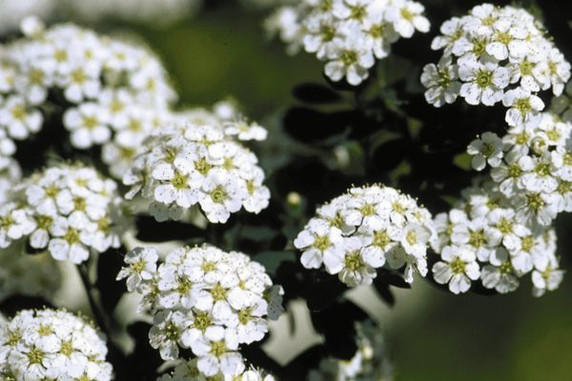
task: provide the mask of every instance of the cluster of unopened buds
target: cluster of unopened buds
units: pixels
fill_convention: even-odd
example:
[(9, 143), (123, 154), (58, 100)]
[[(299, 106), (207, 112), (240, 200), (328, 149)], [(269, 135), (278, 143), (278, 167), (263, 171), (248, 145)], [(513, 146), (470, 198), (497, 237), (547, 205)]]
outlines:
[(268, 331), (268, 319), (277, 319), (282, 312), (282, 287), (273, 285), (263, 266), (250, 260), (248, 256), (237, 252), (225, 252), (212, 246), (205, 245), (201, 247), (182, 247), (170, 252), (163, 263), (157, 266), (158, 254), (154, 248), (137, 248), (129, 252), (125, 259), (126, 265), (118, 275), (118, 279), (127, 279), (128, 290), (142, 295), (140, 311), (150, 313), (153, 317), (153, 326), (149, 333), (151, 346), (159, 350), (163, 360), (179, 360), (179, 348), (190, 349), (197, 361), (186, 364), (187, 368), (195, 366), (204, 377), (234, 377), (246, 372), (243, 358), (239, 351), (239, 346), (262, 340)]
[(333, 82), (345, 78), (350, 85), (358, 85), (368, 77), (370, 69), (375, 65), (376, 61), (387, 57), (390, 53), (392, 44), (401, 38), (411, 38), (416, 30), (424, 33), (429, 31), (431, 23), (423, 16), (424, 8), (422, 4), (409, 0), (304, 0), (295, 5), (286, 5), (277, 9), (266, 21), (265, 26), (272, 33), (278, 34), (282, 40), (288, 44), (290, 52), (296, 53), (302, 46), (306, 52), (316, 54), (317, 58), (325, 62), (325, 73)]
[(341, 281), (351, 287), (370, 284), (377, 275), (377, 269), (384, 267), (392, 271), (404, 268), (405, 280), (410, 284), (413, 280), (414, 269), (424, 277), (427, 272), (427, 263), (426, 254), (429, 242), (435, 233), (431, 214), (424, 208), (419, 206), (414, 199), (391, 188), (379, 184), (361, 188), (352, 188), (345, 194), (335, 198), (317, 209), (316, 216), (310, 220), (294, 241), (294, 246), (302, 251), (301, 262), (304, 267), (318, 269), (323, 266), (329, 274), (337, 274)]

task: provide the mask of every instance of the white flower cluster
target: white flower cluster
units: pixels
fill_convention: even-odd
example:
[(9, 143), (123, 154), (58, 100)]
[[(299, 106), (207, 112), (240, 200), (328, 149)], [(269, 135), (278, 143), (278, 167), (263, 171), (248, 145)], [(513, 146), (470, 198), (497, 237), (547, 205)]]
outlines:
[(490, 176), (516, 213), (519, 223), (534, 229), (538, 226), (545, 227), (550, 225), (559, 212), (572, 211), (572, 142), (571, 138), (572, 124), (563, 122), (556, 116), (548, 111), (540, 115), (540, 122), (534, 125), (522, 124), (510, 128), (502, 138), (491, 132), (486, 132), (468, 146), (467, 150), (473, 157), (473, 169), (482, 170), (488, 165), (491, 169)]
[[(149, 204), (149, 212), (159, 221), (170, 219), (178, 220), (183, 217), (184, 212), (197, 204), (209, 221), (215, 223), (225, 223), (232, 213), (238, 212), (242, 208), (251, 213), (258, 213), (269, 205), (270, 192), (263, 184), (264, 172), (258, 165), (258, 160), (255, 154), (242, 145), (239, 141), (264, 140), (268, 134), (264, 128), (255, 123), (248, 123), (239, 118), (224, 119), (215, 114), (202, 111), (194, 111), (179, 116), (181, 121), (175, 122), (155, 132), (145, 140), (143, 153), (137, 157), (123, 179), (124, 184), (133, 187), (125, 198), (132, 199), (138, 192)], [(223, 115), (228, 111), (231, 117), (234, 110), (222, 103), (218, 115)]]
[(112, 379), (112, 365), (105, 361), (107, 350), (105, 342), (94, 328), (84, 320), (66, 311), (44, 309), (46, 310), (25, 310), (21, 311), (7, 323), (0, 327), (0, 374), (4, 380), (27, 381), (54, 380), (79, 381), (83, 380), (108, 381)]
[(319, 369), (311, 370), (308, 376), (308, 381), (367, 381), (378, 380), (389, 381), (393, 379), (392, 374), (391, 367), (384, 349), (384, 340), (380, 329), (370, 322), (357, 322), (356, 327), (357, 333), (356, 340), (358, 348), (353, 358), (348, 361), (341, 360), (333, 358), (327, 358), (321, 361)]
[(15, 148), (12, 140), (24, 140), (41, 129), (45, 121), (53, 117), (54, 110), (63, 110), (63, 124), (70, 133), (72, 147), (86, 149), (96, 145), (103, 145), (102, 160), (112, 166), (113, 173), (120, 175), (120, 170), (113, 170), (116, 153), (133, 157), (144, 138), (153, 127), (159, 124), (174, 94), (166, 79), (166, 74), (159, 60), (145, 48), (118, 40), (102, 37), (91, 31), (69, 24), (58, 25), (46, 30), (38, 20), (28, 19), (21, 25), (26, 36), (4, 46), (0, 52), (0, 155), (7, 156), (14, 154)]
[(0, 249), (0, 262), (2, 265), (0, 268), (0, 302), (12, 296), (21, 296), (42, 297), (47, 300), (51, 300), (56, 292), (60, 289), (63, 274), (57, 262), (52, 259), (48, 254), (24, 255), (22, 248), (16, 247), (12, 247), (9, 249)]
[(270, 375), (266, 375), (263, 371), (255, 369), (248, 369), (243, 365), (239, 371), (234, 375), (221, 375), (213, 377), (206, 377), (202, 375), (198, 367), (198, 359), (194, 359), (187, 361), (182, 361), (177, 364), (172, 374), (166, 374), (158, 378), (157, 381), (226, 381), (275, 381), (274, 377)]
[(316, 216), (311, 219), (294, 241), (294, 246), (302, 251), (301, 262), (304, 267), (317, 269), (323, 266), (329, 274), (337, 274), (341, 281), (351, 287), (370, 284), (377, 275), (377, 269), (385, 267), (391, 270), (405, 269), (405, 280), (410, 284), (413, 280), (413, 273), (415, 269), (424, 277), (427, 272), (426, 253), (429, 241), (435, 234), (431, 215), (425, 208), (418, 206), (414, 199), (391, 188), (378, 185), (361, 188), (352, 188), (345, 194), (334, 199), (317, 209)]
[(204, 377), (233, 377), (244, 371), (244, 361), (238, 346), (262, 340), (268, 331), (267, 319), (276, 319), (282, 312), (282, 287), (273, 285), (263, 266), (250, 260), (246, 255), (236, 252), (225, 252), (217, 248), (205, 245), (201, 247), (175, 249), (167, 255), (165, 262), (157, 266), (158, 253), (154, 248), (137, 248), (126, 254), (125, 261), (127, 265), (118, 274), (117, 279), (126, 279), (129, 292), (135, 291), (144, 296), (139, 309), (153, 314), (153, 324), (149, 336), (151, 346), (159, 350), (163, 360), (179, 359), (179, 348), (189, 348), (197, 358), (196, 367)]
[(11, 192), (7, 202), (0, 204), (0, 247), (5, 248), (24, 239), (32, 249), (40, 251), (47, 250), (56, 260), (70, 260), (77, 265), (88, 259), (91, 249), (101, 253), (112, 247), (119, 247), (121, 234), (127, 228), (121, 206), (122, 200), (117, 194), (115, 182), (100, 176), (94, 169), (80, 165), (62, 165), (48, 168), (27, 178)]
[[(526, 213), (530, 206), (521, 209), (502, 193), (497, 183), (488, 180), (467, 189), (463, 193), (463, 200), (447, 213), (438, 214), (435, 218), (435, 223), (438, 233), (437, 238), (431, 242), (433, 248), (440, 256), (440, 261), (434, 264), (432, 270), (435, 281), (441, 284), (448, 284), (449, 290), (456, 294), (466, 292), (470, 289), (473, 281), (480, 281), (485, 288), (495, 290), (500, 293), (506, 293), (516, 290), (519, 285), (519, 278), (531, 273), (535, 296), (541, 296), (547, 290), (555, 290), (563, 279), (563, 271), (559, 269), (558, 259), (556, 255), (556, 234), (550, 226), (530, 225)], [(518, 197), (526, 198), (525, 194)]]
[(483, 4), (473, 8), (468, 15), (459, 18), (455, 17), (445, 22), (441, 27), (441, 34), (434, 39), (431, 46), (435, 50), (443, 50), (443, 55), (438, 64), (427, 64), (424, 69), (420, 80), (427, 89), (425, 95), (426, 101), (437, 107), (454, 102), (460, 94), (469, 105), (483, 104), (489, 107), (499, 102), (509, 109), (506, 114), (506, 121), (512, 126), (535, 121), (544, 107), (543, 102), (535, 93), (552, 88), (554, 95), (561, 94), (565, 84), (570, 77), (570, 65), (551, 40), (545, 36), (542, 26), (526, 10), (508, 6), (500, 8), (491, 4)]
[(278, 8), (265, 22), (265, 26), (271, 33), (279, 35), (281, 39), (289, 45), (289, 51), (295, 54), (302, 46), (306, 52), (316, 54), (318, 59), (325, 62), (325, 73), (332, 81), (338, 81), (345, 77), (349, 84), (358, 85), (369, 76), (369, 71), (375, 64), (377, 60), (387, 57), (390, 53), (391, 45), (400, 38), (411, 38), (416, 30), (424, 33), (429, 31), (431, 23), (423, 16), (424, 8), (422, 4), (408, 0), (303, 0), (297, 5), (289, 5)]

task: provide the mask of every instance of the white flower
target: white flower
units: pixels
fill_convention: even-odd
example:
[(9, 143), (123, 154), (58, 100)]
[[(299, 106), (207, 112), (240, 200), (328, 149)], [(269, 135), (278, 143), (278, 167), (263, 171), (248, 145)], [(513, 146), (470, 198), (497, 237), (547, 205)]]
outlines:
[(415, 30), (425, 33), (429, 32), (430, 26), (429, 20), (421, 15), (424, 11), (424, 6), (418, 2), (399, 0), (395, 0), (391, 4), (387, 11), (387, 19), (392, 22), (395, 31), (405, 38), (411, 38)]
[(519, 286), (519, 282), (514, 271), (514, 269), (510, 261), (509, 255), (505, 249), (499, 248), (496, 252), (490, 259), (491, 264), (483, 267), (481, 273), (481, 279), (484, 287), (495, 290), (500, 293), (506, 293), (514, 291)]
[(446, 104), (454, 103), (460, 93), (461, 84), (458, 80), (458, 67), (452, 63), (450, 59), (442, 59), (437, 66), (433, 64), (428, 64), (424, 66), (422, 75), (421, 76), (421, 83), (428, 89), (425, 93), (425, 100), (436, 107), (440, 107)]
[(475, 62), (473, 63), (464, 65), (459, 68), (459, 78), (466, 83), (462, 84), (460, 91), (460, 95), (471, 105), (477, 105), (481, 103), (490, 107), (503, 99), (503, 90), (509, 85), (509, 74), (507, 69), (491, 62), (481, 63)]
[(443, 261), (436, 262), (432, 269), (435, 281), (441, 284), (448, 284), (450, 291), (456, 294), (467, 292), (471, 285), (471, 280), (477, 280), (480, 275), (479, 266), (476, 261), (476, 257), (473, 250), (465, 246), (457, 246), (446, 246), (441, 252), (441, 258)]
[(472, 162), (472, 166), (475, 170), (480, 171), (484, 169), (487, 163), (492, 167), (498, 167), (501, 163), (504, 154), (502, 141), (495, 133), (489, 132), (484, 132), (481, 137), (471, 142), (467, 148), (467, 153), (473, 156)]
[(507, 91), (504, 95), (503, 100), (503, 106), (510, 107), (506, 114), (506, 122), (511, 126), (515, 126), (527, 123), (539, 123), (540, 116), (539, 112), (544, 109), (544, 103), (539, 97), (522, 88), (519, 88)]
[(156, 250), (153, 248), (135, 248), (127, 253), (124, 260), (128, 267), (123, 267), (115, 279), (119, 280), (127, 278), (127, 288), (129, 292), (133, 292), (141, 283), (151, 280), (156, 272), (158, 255)]
[(325, 67), (325, 73), (332, 81), (339, 81), (343, 78), (346, 77), (348, 83), (352, 85), (358, 85), (369, 76), (368, 70), (374, 65), (375, 61), (372, 51), (365, 44), (365, 40), (361, 34), (356, 31), (349, 31), (344, 39), (337, 39), (332, 43), (332, 47), (327, 56), (328, 61)]
[(64, 126), (72, 132), (71, 137), (72, 144), (76, 147), (83, 149), (88, 148), (95, 144), (101, 144), (106, 142), (110, 139), (111, 133), (106, 124), (107, 120), (107, 115), (103, 109), (99, 108), (96, 104), (90, 103), (84, 103), (77, 109), (69, 109), (64, 115)]
[(340, 230), (335, 228), (331, 228), (327, 223), (317, 220), (309, 222), (308, 226), (302, 231), (298, 235), (294, 241), (294, 246), (298, 249), (304, 250), (301, 259), (302, 265), (307, 268), (319, 268), (324, 261), (325, 257), (339, 258), (342, 247), (342, 235)]

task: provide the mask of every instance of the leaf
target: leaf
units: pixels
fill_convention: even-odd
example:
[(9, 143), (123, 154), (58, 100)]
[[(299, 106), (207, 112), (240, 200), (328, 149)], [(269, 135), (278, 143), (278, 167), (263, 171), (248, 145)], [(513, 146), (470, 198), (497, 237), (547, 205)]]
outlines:
[(338, 93), (331, 88), (320, 84), (310, 83), (297, 85), (293, 90), (293, 95), (299, 100), (305, 103), (312, 104), (328, 104), (335, 103), (339, 102), (342, 98)]
[(374, 287), (376, 291), (380, 297), (385, 303), (391, 307), (395, 306), (395, 298), (390, 288), (389, 284), (380, 282), (374, 282)]

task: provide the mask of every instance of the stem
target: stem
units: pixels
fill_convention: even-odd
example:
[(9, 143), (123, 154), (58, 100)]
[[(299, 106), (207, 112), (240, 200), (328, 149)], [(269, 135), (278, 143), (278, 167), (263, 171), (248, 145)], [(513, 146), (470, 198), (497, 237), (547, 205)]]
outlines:
[(105, 316), (99, 307), (96, 301), (94, 293), (94, 287), (89, 278), (88, 268), (86, 264), (77, 265), (78, 271), (80, 275), (88, 300), (91, 309), (96, 322), (100, 328), (106, 335), (110, 340), (110, 331)]

